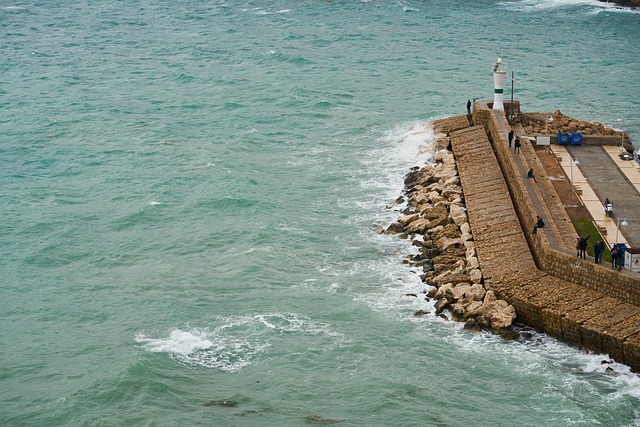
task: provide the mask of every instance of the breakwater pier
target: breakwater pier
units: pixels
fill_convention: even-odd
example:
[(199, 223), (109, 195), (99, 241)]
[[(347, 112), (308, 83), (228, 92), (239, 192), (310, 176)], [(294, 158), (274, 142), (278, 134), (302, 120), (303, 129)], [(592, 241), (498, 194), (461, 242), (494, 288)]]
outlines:
[[(514, 154), (508, 143), (508, 133), (511, 129), (524, 138), (522, 125), (507, 122), (504, 111), (490, 109), (490, 102), (475, 102), (473, 114), (440, 120), (435, 123), (436, 132), (448, 137), (455, 157), (478, 261), (485, 287), (513, 306), (520, 321), (572, 345), (609, 356), (629, 366), (636, 372), (640, 371), (640, 275), (621, 272), (604, 265), (577, 258), (575, 252), (576, 232), (559, 196), (543, 171), (535, 182), (527, 177), (527, 170), (545, 171), (535, 147), (524, 139), (520, 153)], [(532, 235), (537, 214), (545, 218), (546, 226)]]

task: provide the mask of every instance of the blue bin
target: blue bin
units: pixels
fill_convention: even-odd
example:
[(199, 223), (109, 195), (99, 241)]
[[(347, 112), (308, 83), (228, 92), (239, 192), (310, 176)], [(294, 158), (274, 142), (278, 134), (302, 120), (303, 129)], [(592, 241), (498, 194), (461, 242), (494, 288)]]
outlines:
[(582, 145), (582, 134), (580, 133), (571, 133), (571, 145)]
[(557, 134), (558, 144), (561, 145), (568, 145), (570, 140), (570, 136), (568, 133), (564, 132), (563, 133), (559, 133)]

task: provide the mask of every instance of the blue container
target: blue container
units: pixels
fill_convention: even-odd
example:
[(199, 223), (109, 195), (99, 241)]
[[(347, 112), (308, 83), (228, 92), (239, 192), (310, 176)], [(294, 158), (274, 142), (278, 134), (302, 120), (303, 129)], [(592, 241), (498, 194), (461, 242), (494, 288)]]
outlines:
[(557, 134), (558, 144), (561, 145), (568, 145), (570, 141), (570, 136), (568, 133), (564, 132), (563, 133), (559, 133)]
[(571, 145), (582, 145), (582, 134), (580, 133), (571, 133)]

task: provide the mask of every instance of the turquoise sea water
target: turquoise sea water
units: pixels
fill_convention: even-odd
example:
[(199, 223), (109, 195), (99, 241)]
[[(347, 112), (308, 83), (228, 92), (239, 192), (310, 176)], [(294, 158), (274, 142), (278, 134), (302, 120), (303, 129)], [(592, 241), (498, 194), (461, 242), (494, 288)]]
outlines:
[(431, 119), (464, 113), (467, 98), (492, 99), (491, 67), (499, 55), (516, 76), (515, 95), (526, 111), (560, 111), (584, 120), (599, 120), (640, 138), (640, 13), (593, 1), (567, 0), (470, 1), (174, 1), (141, 0), (61, 2), (55, 1), (4, 1), (0, 6), (0, 216), (0, 426), (119, 425), (295, 426), (339, 421), (344, 426), (640, 426), (640, 379), (621, 364), (600, 364), (607, 356), (587, 354), (534, 332), (516, 341), (462, 331), (462, 325), (432, 316), (413, 317), (417, 309), (431, 310), (430, 303), (403, 295), (424, 290), (419, 273), (401, 262), (413, 250), (408, 242), (374, 233), (400, 215), (388, 205), (401, 194), (403, 174), (433, 158)]

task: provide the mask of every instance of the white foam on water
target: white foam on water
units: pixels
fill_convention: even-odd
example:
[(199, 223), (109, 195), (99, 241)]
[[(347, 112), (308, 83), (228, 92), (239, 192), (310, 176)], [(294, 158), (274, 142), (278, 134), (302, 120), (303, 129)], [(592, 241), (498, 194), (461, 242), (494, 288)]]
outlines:
[(168, 338), (160, 339), (148, 338), (142, 333), (136, 334), (136, 342), (144, 344), (147, 349), (153, 352), (167, 352), (181, 354), (189, 354), (199, 350), (208, 349), (213, 346), (213, 342), (207, 338), (208, 333), (197, 329), (193, 329), (188, 331), (184, 331), (179, 329), (173, 329)]
[(155, 353), (167, 353), (176, 361), (186, 366), (217, 369), (228, 372), (236, 372), (259, 359), (266, 351), (272, 347), (274, 338), (289, 335), (294, 336), (313, 336), (322, 335), (332, 339), (341, 335), (332, 331), (328, 324), (317, 322), (303, 315), (295, 313), (268, 313), (249, 316), (216, 316), (204, 322), (208, 326), (176, 328), (172, 329), (166, 337), (155, 338), (143, 332), (136, 334), (135, 340), (143, 349)]
[(421, 167), (427, 164), (432, 164), (435, 152), (434, 146), (435, 136), (431, 122), (424, 121), (403, 123), (385, 132), (376, 139), (377, 145), (368, 152), (366, 157), (362, 158), (363, 170), (359, 184), (361, 191), (355, 199), (343, 200), (338, 200), (339, 205), (355, 205), (358, 209), (352, 220), (359, 221), (374, 218), (374, 222), (384, 225), (396, 219), (398, 215), (395, 211), (385, 208), (394, 202), (402, 193), (404, 176), (415, 166)]
[(397, 162), (408, 164), (415, 162), (423, 164), (433, 161), (433, 150), (435, 139), (432, 121), (419, 121), (419, 122), (405, 123), (397, 126), (397, 127), (386, 132), (378, 141), (386, 146), (384, 153), (385, 160), (389, 161), (393, 159)]
[(526, 12), (535, 12), (545, 10), (557, 9), (569, 7), (593, 7), (588, 13), (613, 12), (636, 13), (640, 13), (640, 11), (622, 6), (611, 2), (601, 2), (597, 0), (525, 0), (521, 1), (506, 1), (499, 4), (511, 10)]
[[(376, 139), (377, 144), (362, 161), (364, 167), (360, 183), (361, 190), (354, 200), (338, 202), (354, 204), (358, 209), (350, 220), (368, 227), (360, 230), (360, 238), (378, 248), (380, 256), (354, 262), (348, 274), (354, 276), (367, 278), (361, 289), (356, 289), (353, 298), (366, 304), (375, 311), (387, 313), (391, 316), (406, 319), (407, 313), (419, 310), (432, 311), (432, 303), (425, 301), (423, 292), (428, 288), (420, 278), (421, 269), (416, 269), (402, 263), (404, 257), (417, 252), (417, 248), (411, 245), (411, 241), (401, 239), (393, 235), (377, 234), (372, 230), (377, 226), (385, 228), (392, 222), (397, 220), (404, 205), (395, 205), (395, 200), (403, 194), (404, 176), (411, 171), (411, 167), (422, 167), (433, 162), (435, 151), (435, 135), (431, 121), (424, 120), (402, 123), (385, 132)], [(417, 297), (407, 296), (415, 293)], [(339, 285), (331, 287), (335, 290)]]
[(268, 348), (268, 343), (257, 343), (238, 338), (220, 335), (215, 331), (205, 329), (191, 328), (183, 330), (177, 328), (172, 330), (167, 338), (151, 338), (142, 333), (136, 335), (135, 340), (147, 350), (156, 353), (167, 353), (174, 359), (182, 364), (193, 367), (215, 368), (223, 371), (234, 372), (249, 364), (260, 353)]
[[(526, 374), (545, 378), (549, 383), (561, 388), (566, 395), (586, 393), (595, 396), (600, 400), (612, 403), (623, 401), (631, 398), (640, 400), (640, 376), (632, 372), (628, 366), (615, 362), (608, 356), (579, 350), (543, 333), (537, 332), (526, 326), (523, 330), (529, 338), (522, 338), (512, 341), (505, 341), (500, 336), (490, 333), (469, 334), (460, 328), (450, 336), (450, 343), (470, 353), (478, 354), (481, 359), (492, 360), (500, 363), (500, 358), (504, 367), (522, 371)], [(549, 393), (555, 393), (554, 389)]]

